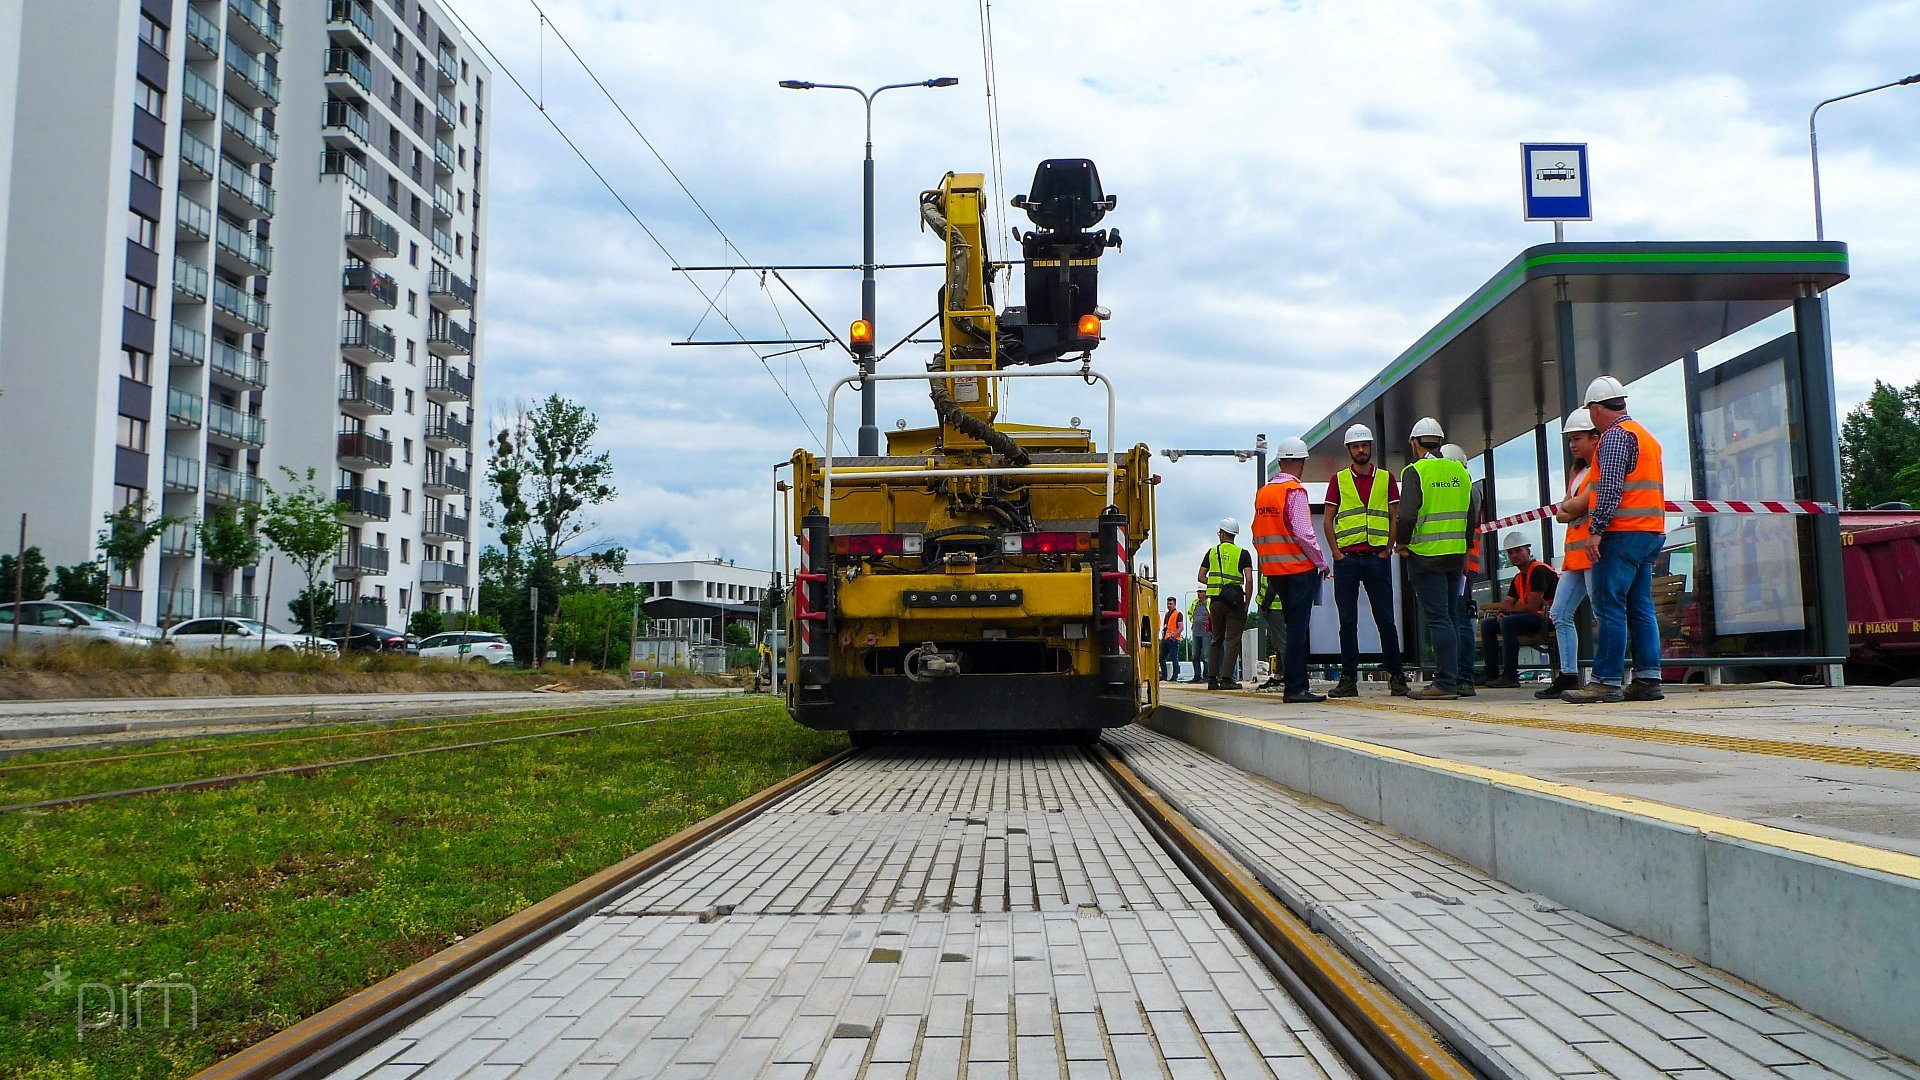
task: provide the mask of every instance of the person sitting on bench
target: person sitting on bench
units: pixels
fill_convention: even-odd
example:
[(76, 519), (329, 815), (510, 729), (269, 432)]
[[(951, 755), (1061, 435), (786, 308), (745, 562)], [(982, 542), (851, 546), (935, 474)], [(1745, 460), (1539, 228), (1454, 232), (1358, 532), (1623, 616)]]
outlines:
[(1509, 562), (1517, 571), (1498, 607), (1498, 613), (1482, 620), (1482, 650), (1487, 657), (1486, 684), (1489, 688), (1512, 688), (1518, 686), (1518, 654), (1522, 638), (1551, 634), (1551, 624), (1546, 612), (1550, 606), (1558, 583), (1558, 575), (1550, 566), (1533, 558), (1531, 542), (1519, 530), (1511, 530), (1503, 538), (1502, 547)]

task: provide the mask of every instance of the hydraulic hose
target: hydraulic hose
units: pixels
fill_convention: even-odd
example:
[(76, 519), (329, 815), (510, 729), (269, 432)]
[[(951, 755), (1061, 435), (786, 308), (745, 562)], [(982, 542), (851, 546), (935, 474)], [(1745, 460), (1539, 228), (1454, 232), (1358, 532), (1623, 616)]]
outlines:
[[(1027, 467), (1030, 463), (1029, 453), (1009, 436), (982, 420), (963, 411), (953, 399), (945, 381), (933, 380), (930, 384), (930, 396), (937, 416), (943, 423), (968, 436), (979, 440), (1016, 467)], [(940, 364), (930, 365), (930, 370), (940, 370)]]

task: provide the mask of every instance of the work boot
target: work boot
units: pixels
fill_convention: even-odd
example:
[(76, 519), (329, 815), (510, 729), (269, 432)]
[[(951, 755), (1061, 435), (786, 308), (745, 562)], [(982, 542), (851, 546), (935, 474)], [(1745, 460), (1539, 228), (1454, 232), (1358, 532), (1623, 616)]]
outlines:
[(1559, 698), (1564, 692), (1578, 689), (1580, 685), (1578, 676), (1573, 674), (1559, 673), (1549, 685), (1535, 691), (1534, 696), (1538, 699), (1548, 699)]
[(1477, 697), (1477, 691), (1472, 684), (1462, 684), (1457, 691), (1457, 696), (1462, 697)]
[(1625, 687), (1622, 695), (1625, 701), (1649, 701), (1662, 700), (1664, 696), (1661, 680), (1655, 679), (1643, 679), (1635, 678)]
[(1510, 675), (1490, 680), (1484, 685), (1489, 689), (1504, 689), (1517, 688), (1521, 685), (1518, 679)]
[(1336, 686), (1325, 696), (1333, 698), (1355, 698), (1359, 696), (1355, 679), (1348, 677), (1343, 677), (1338, 682)]
[(1599, 703), (1617, 703), (1623, 700), (1621, 687), (1595, 681), (1589, 683), (1582, 689), (1565, 691), (1561, 696), (1563, 701), (1576, 704)]
[(1411, 690), (1408, 696), (1412, 700), (1453, 700), (1459, 697), (1458, 693), (1446, 690), (1436, 683), (1430, 683), (1417, 690)]
[(1321, 703), (1327, 700), (1327, 696), (1308, 691), (1300, 694), (1288, 694), (1283, 697), (1283, 702), (1289, 704)]
[(1269, 692), (1284, 690), (1284, 684), (1283, 680), (1270, 678), (1254, 688), (1256, 692), (1271, 693)]
[(1389, 681), (1391, 696), (1400, 697), (1407, 697), (1411, 693), (1407, 677), (1403, 674), (1392, 674)]
[(1475, 686), (1485, 687), (1492, 681), (1497, 678), (1497, 674), (1480, 673), (1482, 674), (1476, 674), (1472, 681)]

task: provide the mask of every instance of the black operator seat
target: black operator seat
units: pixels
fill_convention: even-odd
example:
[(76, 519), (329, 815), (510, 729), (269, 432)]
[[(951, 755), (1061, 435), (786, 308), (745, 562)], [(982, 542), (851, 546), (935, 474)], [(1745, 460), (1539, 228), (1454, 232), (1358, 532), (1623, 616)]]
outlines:
[(1091, 228), (1102, 220), (1111, 205), (1104, 195), (1095, 163), (1089, 159), (1046, 159), (1038, 164), (1023, 210), (1038, 229), (1056, 232), (1080, 232)]
[(1009, 308), (1001, 317), (1003, 362), (1018, 364), (1046, 363), (1091, 350), (1099, 340), (1078, 338), (1077, 321), (1098, 309), (1098, 260), (1105, 249), (1120, 247), (1118, 231), (1093, 229), (1117, 203), (1116, 197), (1105, 194), (1094, 161), (1082, 158), (1054, 158), (1039, 162), (1029, 194), (1014, 198), (1013, 205), (1025, 212), (1038, 231), (1015, 231), (1026, 266), (1023, 308)]

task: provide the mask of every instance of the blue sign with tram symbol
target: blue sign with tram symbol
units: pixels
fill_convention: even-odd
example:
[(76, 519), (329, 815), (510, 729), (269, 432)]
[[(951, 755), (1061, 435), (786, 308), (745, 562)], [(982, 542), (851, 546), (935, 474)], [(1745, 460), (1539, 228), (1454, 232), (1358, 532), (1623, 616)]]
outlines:
[(1592, 220), (1590, 191), (1588, 182), (1587, 143), (1522, 143), (1524, 220), (1577, 221)]

